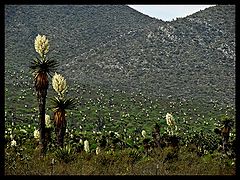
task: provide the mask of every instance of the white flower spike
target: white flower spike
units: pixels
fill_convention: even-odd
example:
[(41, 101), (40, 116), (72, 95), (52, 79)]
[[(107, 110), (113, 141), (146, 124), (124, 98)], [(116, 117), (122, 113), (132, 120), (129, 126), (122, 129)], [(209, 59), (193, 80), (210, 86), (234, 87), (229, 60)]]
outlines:
[(49, 49), (49, 40), (45, 37), (47, 36), (43, 35), (42, 36), (38, 34), (38, 35), (35, 39), (35, 41), (34, 46), (37, 53), (39, 53), (39, 54), (42, 58), (48, 53)]
[(57, 92), (60, 97), (63, 97), (65, 92), (67, 89), (67, 85), (66, 81), (63, 76), (55, 72), (55, 73), (52, 79), (52, 83), (53, 89)]

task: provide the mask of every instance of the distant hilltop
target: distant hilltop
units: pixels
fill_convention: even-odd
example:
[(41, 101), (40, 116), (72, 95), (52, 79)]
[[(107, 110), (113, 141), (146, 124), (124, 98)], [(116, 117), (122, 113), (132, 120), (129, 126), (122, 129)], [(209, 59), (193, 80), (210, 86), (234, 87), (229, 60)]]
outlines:
[[(120, 89), (128, 92), (140, 90), (153, 96), (169, 96), (179, 98), (193, 98), (205, 101), (216, 101), (220, 103), (234, 104), (235, 96), (235, 5), (219, 5), (207, 8), (184, 18), (179, 18), (170, 22), (165, 22), (145, 15), (125, 5), (5, 5), (5, 84), (10, 88), (15, 76), (11, 76), (14, 72), (20, 76), (22, 70), (31, 77), (27, 64), (36, 56), (33, 44), (35, 37), (39, 34), (44, 34), (50, 39), (50, 49), (49, 56), (56, 59), (60, 64), (58, 72), (63, 72), (65, 77), (70, 81), (82, 84), (86, 83), (103, 87)], [(25, 76), (18, 81), (27, 80)]]

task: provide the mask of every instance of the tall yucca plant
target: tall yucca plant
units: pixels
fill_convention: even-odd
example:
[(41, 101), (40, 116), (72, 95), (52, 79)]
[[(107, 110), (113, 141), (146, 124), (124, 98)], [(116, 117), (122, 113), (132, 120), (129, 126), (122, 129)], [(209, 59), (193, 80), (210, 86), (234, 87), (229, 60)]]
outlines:
[(57, 139), (57, 142), (58, 146), (63, 147), (64, 142), (64, 138), (66, 130), (67, 123), (66, 118), (66, 110), (74, 108), (76, 104), (75, 100), (72, 98), (65, 98), (64, 96), (64, 92), (65, 92), (67, 88), (66, 81), (62, 75), (56, 73), (55, 74), (52, 79), (52, 85), (54, 90), (58, 93), (59, 97), (55, 97), (51, 99), (52, 103), (52, 106), (54, 114), (54, 119), (55, 131)]
[(41, 36), (42, 35), (38, 35), (35, 40), (34, 46), (37, 53), (39, 54), (40, 58), (36, 57), (31, 63), (30, 68), (33, 72), (34, 78), (34, 84), (37, 95), (38, 102), (39, 108), (39, 115), (40, 129), (39, 127), (40, 133), (40, 140), (39, 142), (42, 153), (44, 153), (46, 149), (47, 145), (45, 139), (45, 109), (47, 92), (49, 84), (48, 76), (52, 74), (50, 73), (54, 71), (58, 63), (54, 60), (47, 59), (46, 54), (48, 53), (49, 49), (49, 42), (45, 35)]

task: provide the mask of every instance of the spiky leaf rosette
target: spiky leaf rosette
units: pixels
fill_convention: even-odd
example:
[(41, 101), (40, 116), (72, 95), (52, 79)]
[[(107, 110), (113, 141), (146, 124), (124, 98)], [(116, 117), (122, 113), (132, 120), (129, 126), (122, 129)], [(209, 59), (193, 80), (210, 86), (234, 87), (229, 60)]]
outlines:
[(34, 61), (31, 62), (30, 68), (33, 72), (35, 83), (35, 87), (37, 92), (41, 94), (46, 94), (46, 92), (45, 92), (48, 88), (49, 81), (48, 80), (48, 75), (51, 76), (51, 73), (55, 70), (57, 66), (57, 62), (55, 60), (51, 60), (47, 59), (44, 61), (40, 60), (42, 59), (35, 58)]
[(51, 99), (52, 103), (52, 107), (54, 112), (58, 110), (62, 110), (73, 109), (75, 107), (76, 103), (75, 99), (71, 98), (66, 98), (68, 99), (63, 98), (55, 97)]
[(32, 69), (33, 73), (35, 76), (36, 77), (39, 73), (43, 72), (50, 75), (54, 72), (58, 65), (58, 64), (55, 60), (49, 59), (44, 60), (44, 61), (36, 57), (34, 60), (34, 61), (31, 62), (30, 69)]
[(67, 123), (65, 117), (65, 110), (68, 109), (72, 109), (75, 105), (75, 99), (69, 98), (67, 99), (59, 97), (55, 97), (51, 99), (54, 113), (54, 119), (55, 129), (57, 137), (58, 144), (62, 147), (63, 146), (63, 142), (66, 129), (66, 125)]

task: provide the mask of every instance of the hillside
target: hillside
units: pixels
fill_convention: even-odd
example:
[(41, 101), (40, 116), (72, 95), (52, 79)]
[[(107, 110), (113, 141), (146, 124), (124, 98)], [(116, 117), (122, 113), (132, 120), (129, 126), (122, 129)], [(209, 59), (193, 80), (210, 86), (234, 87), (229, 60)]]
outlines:
[(180, 18), (170, 22), (166, 22), (144, 15), (125, 5), (69, 5), (65, 6), (55, 5), (7, 5), (5, 9), (5, 86), (10, 89), (16, 86), (27, 87), (31, 86), (32, 78), (28, 66), (36, 54), (33, 45), (36, 34), (46, 34), (50, 40), (50, 49), (49, 56), (56, 59), (61, 65), (58, 70), (73, 84), (82, 84), (111, 89), (118, 89), (130, 92), (137, 92), (141, 91), (152, 97), (179, 99), (194, 99), (204, 103), (215, 102), (222, 105), (234, 106), (235, 100), (235, 5), (220, 5), (211, 7), (184, 18)]
[[(192, 175), (236, 175), (236, 135), (235, 78), (236, 59), (235, 48), (235, 6), (229, 5), (216, 5), (183, 18), (165, 22), (142, 14), (124, 5), (8, 5), (5, 8), (5, 45), (4, 128), (4, 171), (6, 175)], [(49, 38), (51, 48), (46, 58), (52, 58), (58, 61), (59, 65), (56, 71), (64, 76), (67, 82), (67, 89), (64, 93), (64, 101), (60, 98), (56, 105), (50, 100), (58, 95), (53, 89), (50, 77), (45, 106), (41, 106), (42, 98), (38, 98), (34, 85), (34, 78), (29, 66), (37, 54), (34, 48), (34, 40), (38, 34), (45, 35)], [(45, 129), (41, 117), (41, 107), (45, 108)], [(46, 150), (42, 151), (45, 143), (41, 141), (45, 130)], [(76, 103), (71, 109), (69, 98), (73, 98)], [(37, 84), (45, 84), (45, 80)], [(64, 140), (60, 144), (59, 139)]]

